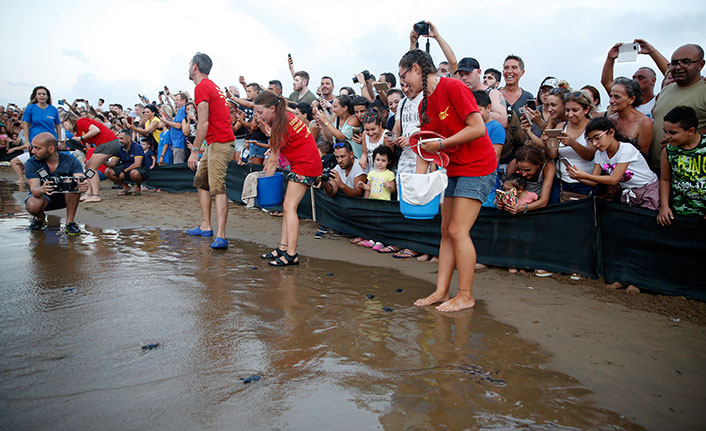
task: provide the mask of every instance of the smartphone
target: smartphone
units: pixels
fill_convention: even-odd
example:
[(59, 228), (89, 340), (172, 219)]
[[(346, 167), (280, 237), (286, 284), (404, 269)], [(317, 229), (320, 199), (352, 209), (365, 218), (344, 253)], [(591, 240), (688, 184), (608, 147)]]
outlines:
[(380, 92), (384, 92), (389, 90), (388, 84), (386, 83), (377, 83), (377, 82), (373, 84), (373, 85), (376, 91)]
[(170, 90), (168, 88), (165, 84), (164, 89), (164, 91), (167, 92)]
[(166, 93), (163, 91), (159, 91), (159, 95), (163, 95), (162, 96)]
[(393, 141), (396, 140), (396, 137), (392, 131), (387, 130), (387, 131), (384, 132), (385, 137), (386, 137), (393, 140)]
[(64, 101), (63, 100), (59, 100), (58, 103), (60, 105), (64, 105)]
[(571, 164), (567, 157), (560, 157), (559, 159), (567, 168), (571, 167)]
[(352, 130), (354, 134), (360, 134), (362, 132), (362, 128), (360, 127), (353, 127)]
[(524, 107), (520, 107), (519, 110), (520, 114), (529, 122), (531, 123), (531, 120), (529, 116), (527, 111), (526, 111)]
[(547, 129), (543, 132), (550, 138), (556, 138), (560, 136), (563, 131), (562, 129)]
[(529, 108), (533, 110), (535, 110), (537, 109), (536, 105), (536, 101), (533, 99), (529, 99), (531, 100), (527, 100), (526, 105)]
[(507, 193), (505, 190), (497, 189), (496, 190), (496, 194), (499, 198), (503, 198)]
[(634, 62), (637, 60), (637, 56), (640, 49), (639, 43), (623, 43), (619, 48), (619, 54), (615, 62)]

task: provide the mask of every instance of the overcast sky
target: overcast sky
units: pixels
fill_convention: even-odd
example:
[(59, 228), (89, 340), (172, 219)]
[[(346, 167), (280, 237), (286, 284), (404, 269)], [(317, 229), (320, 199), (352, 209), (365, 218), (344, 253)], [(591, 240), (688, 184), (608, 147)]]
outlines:
[[(12, 102), (25, 106), (34, 85), (48, 86), (54, 99), (88, 98), (94, 105), (99, 97), (128, 106), (138, 103), (137, 92), (155, 100), (158, 92), (166, 83), (172, 91), (183, 89), (193, 93), (193, 83), (188, 80), (188, 62), (197, 50), (211, 55), (214, 65), (210, 77), (219, 85), (237, 84), (238, 76), (265, 84), (271, 79), (281, 79), (287, 95), (291, 90), (291, 78), (287, 66), (287, 54), (292, 53), (296, 68), (308, 71), (313, 79), (310, 88), (314, 92), (322, 75), (333, 76), (336, 87), (351, 86), (353, 73), (367, 69), (377, 76), (381, 71), (397, 72), (399, 59), (408, 48), (411, 25), (424, 18), (434, 23), (460, 59), (465, 56), (475, 57), (484, 69), (490, 67), (501, 69), (504, 57), (510, 53), (522, 56), (527, 66), (520, 85), (534, 94), (546, 74), (568, 80), (575, 89), (589, 83), (599, 88), (600, 73), (607, 51), (615, 43), (643, 37), (669, 58), (676, 47), (688, 42), (706, 45), (706, 2), (636, 0), (618, 1), (502, 1), (478, 2), (445, 0), (386, 2), (292, 1), (237, 1), (208, 0), (188, 1), (122, 0), (118, 2), (69, 0), (58, 2), (5, 2), (0, 17), (3, 59), (0, 74), (0, 105)], [(616, 64), (615, 76), (630, 76), (640, 65), (654, 66), (649, 56), (639, 56), (636, 63)], [(433, 40), (431, 53), (437, 65), (444, 58)]]

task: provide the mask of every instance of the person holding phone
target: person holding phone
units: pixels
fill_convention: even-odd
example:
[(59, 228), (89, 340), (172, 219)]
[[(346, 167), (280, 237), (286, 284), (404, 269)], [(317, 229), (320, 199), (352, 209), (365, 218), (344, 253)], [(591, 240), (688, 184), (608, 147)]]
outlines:
[(594, 107), (592, 103), (583, 92), (577, 91), (566, 95), (564, 102), (567, 121), (557, 125), (562, 131), (558, 138), (559, 145), (546, 145), (549, 138), (546, 133), (541, 137), (545, 143), (548, 157), (553, 160), (557, 160), (556, 167), (556, 176), (559, 181), (554, 181), (550, 197), (550, 202), (566, 201), (575, 198), (589, 197), (592, 193), (593, 187), (570, 177), (566, 169), (573, 166), (584, 171), (591, 171), (593, 167), (593, 161), (596, 149), (593, 145), (589, 145), (585, 137), (586, 127), (591, 119), (590, 115)]
[[(447, 168), (448, 180), (444, 201), (441, 207), (441, 238), (436, 289), (432, 294), (414, 301), (416, 306), (425, 306), (441, 303), (436, 309), (445, 312), (457, 311), (473, 307), (475, 303), (472, 293), (476, 259), (476, 253), (470, 233), (483, 203), (495, 185), (497, 162), (495, 151), (487, 134), (485, 125), (471, 91), (461, 81), (449, 78), (437, 78), (434, 62), (428, 53), (418, 49), (407, 52), (399, 61), (399, 76), (414, 92), (423, 94), (419, 110), (422, 130), (435, 132), (447, 138), (421, 143), (422, 149), (429, 152), (444, 152), (449, 156), (450, 162)], [(452, 298), (448, 295), (454, 270), (458, 271), (459, 286), (457, 295)], [(417, 173), (424, 173), (425, 165), (417, 163)]]
[(356, 115), (354, 115), (353, 102), (350, 96), (337, 96), (331, 106), (333, 117), (330, 117), (322, 110), (317, 111), (316, 118), (322, 132), (327, 139), (334, 138), (338, 141), (345, 141), (349, 143), (353, 150), (355, 157), (359, 159), (362, 154), (362, 143), (358, 143), (353, 140), (354, 133), (361, 133), (362, 129), (362, 124)]

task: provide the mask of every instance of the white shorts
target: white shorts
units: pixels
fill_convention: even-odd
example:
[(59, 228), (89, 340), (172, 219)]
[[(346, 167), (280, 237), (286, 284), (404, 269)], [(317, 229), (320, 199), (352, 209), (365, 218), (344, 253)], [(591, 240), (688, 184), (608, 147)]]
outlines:
[(31, 156), (31, 153), (29, 152), (24, 152), (24, 153), (16, 157), (21, 162), (23, 166), (27, 164), (26, 163)]

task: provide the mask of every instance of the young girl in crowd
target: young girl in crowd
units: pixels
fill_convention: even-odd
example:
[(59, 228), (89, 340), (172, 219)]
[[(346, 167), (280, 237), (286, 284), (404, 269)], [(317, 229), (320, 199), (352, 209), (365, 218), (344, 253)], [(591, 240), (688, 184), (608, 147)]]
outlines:
[[(472, 293), (476, 252), (470, 235), (470, 231), (479, 213), (481, 205), (494, 186), (497, 163), (495, 152), (487, 135), (485, 126), (471, 91), (461, 81), (449, 78), (437, 78), (434, 63), (428, 53), (417, 49), (406, 53), (399, 62), (399, 75), (412, 89), (414, 93), (424, 92), (420, 107), (421, 129), (437, 132), (446, 139), (419, 143), (425, 151), (432, 152), (444, 151), (451, 159), (447, 169), (448, 184), (441, 210), (441, 238), (436, 289), (430, 296), (416, 300), (414, 305), (423, 306), (441, 302), (436, 310), (448, 312), (474, 307), (475, 303)], [(458, 270), (459, 283), (458, 294), (449, 300), (449, 289), (454, 270)], [(423, 173), (425, 167), (418, 163), (417, 172)]]
[(621, 201), (631, 206), (638, 206), (654, 210), (659, 210), (659, 183), (656, 174), (650, 170), (644, 157), (636, 147), (629, 143), (620, 141), (616, 135), (616, 127), (610, 119), (604, 117), (591, 120), (587, 125), (585, 134), (587, 143), (592, 143), (597, 150), (594, 159), (594, 166), (592, 172), (588, 173), (575, 166), (566, 169), (571, 177), (591, 186), (598, 184), (614, 185), (618, 184), (622, 190)]
[(550, 197), (553, 180), (556, 170), (554, 164), (548, 161), (543, 149), (530, 143), (517, 150), (516, 157), (508, 166), (508, 173), (514, 172), (522, 176), (526, 179), (526, 189), (529, 191), (538, 195), (538, 199), (532, 202), (519, 203), (515, 205), (508, 205), (502, 202), (498, 202), (498, 209), (506, 211), (514, 215), (517, 214), (546, 207), (550, 202)]
[(270, 260), (269, 265), (276, 266), (299, 265), (297, 249), (299, 223), (297, 208), (308, 187), (314, 184), (317, 179), (322, 173), (322, 164), (316, 143), (308, 127), (298, 118), (286, 110), (287, 102), (284, 98), (270, 91), (264, 91), (257, 96), (254, 101), (254, 109), (256, 117), (270, 128), (270, 153), (264, 168), (267, 176), (274, 175), (280, 154), (284, 154), (290, 163), (291, 171), (287, 174), (288, 184), (283, 204), (283, 216), (281, 237), (279, 246), (271, 252), (261, 257)]
[(381, 117), (376, 110), (370, 110), (363, 116), (362, 123), (363, 121), (364, 136), (362, 142), (363, 147), (362, 156), (359, 161), (361, 166), (365, 172), (371, 171), (373, 170), (374, 152), (379, 146), (384, 145), (384, 138), (382, 118)]
[(574, 193), (577, 197), (583, 195), (587, 197), (591, 195), (593, 187), (582, 183), (570, 177), (566, 170), (568, 166), (576, 166), (583, 171), (590, 171), (593, 167), (593, 160), (596, 148), (587, 144), (584, 133), (587, 125), (591, 118), (590, 114), (593, 109), (593, 105), (583, 92), (574, 92), (566, 95), (564, 101), (565, 113), (567, 121), (557, 125), (562, 131), (555, 145), (551, 145), (546, 134), (542, 135), (542, 141), (546, 143), (546, 152), (550, 159), (556, 160), (557, 176), (558, 180), (553, 183), (550, 199), (552, 203), (560, 200), (561, 192)]
[[(527, 190), (527, 181), (525, 177), (517, 173), (515, 173), (508, 176), (505, 180), (503, 184), (504, 191), (507, 193), (512, 193), (516, 198), (516, 205), (523, 205), (531, 203), (538, 200), (539, 196), (534, 192)], [(514, 189), (514, 193), (510, 191)]]
[[(391, 201), (391, 195), (396, 191), (395, 174), (390, 169), (394, 161), (394, 153), (390, 148), (384, 145), (378, 145), (372, 153), (373, 166), (367, 175), (368, 183), (359, 182), (359, 185), (365, 189), (365, 198)], [(377, 251), (385, 247), (382, 243), (371, 240), (361, 240), (357, 244)], [(354, 240), (350, 241), (355, 244)]]

